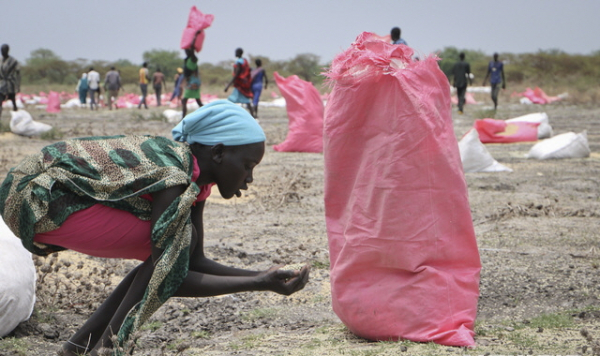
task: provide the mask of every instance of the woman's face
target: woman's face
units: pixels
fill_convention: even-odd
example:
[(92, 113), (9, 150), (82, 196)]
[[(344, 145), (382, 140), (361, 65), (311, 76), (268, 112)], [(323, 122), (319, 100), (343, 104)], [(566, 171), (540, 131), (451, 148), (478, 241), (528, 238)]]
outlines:
[(241, 190), (247, 190), (248, 184), (253, 182), (253, 168), (261, 162), (265, 150), (263, 142), (251, 144), (238, 146), (224, 146), (215, 176), (215, 181), (223, 198), (228, 199), (234, 196), (241, 197)]

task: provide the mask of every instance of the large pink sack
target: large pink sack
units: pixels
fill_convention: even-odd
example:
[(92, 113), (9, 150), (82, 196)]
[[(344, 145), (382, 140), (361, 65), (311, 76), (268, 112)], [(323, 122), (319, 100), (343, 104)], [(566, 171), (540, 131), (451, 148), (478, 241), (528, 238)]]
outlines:
[(49, 113), (56, 113), (60, 112), (61, 108), (60, 107), (60, 96), (58, 92), (51, 91), (48, 96), (48, 101), (47, 105), (46, 110)]
[(526, 142), (538, 141), (538, 127), (540, 123), (526, 122), (508, 122), (501, 120), (487, 118), (483, 119), (475, 120), (474, 127), (478, 132), (481, 143), (503, 143)]
[(295, 152), (310, 152), (319, 153), (323, 151), (323, 124), (324, 106), (319, 92), (311, 83), (300, 79), (296, 74), (285, 78), (274, 72), (274, 76), (279, 89), (286, 102), (286, 107), (289, 120), (289, 124), (288, 133), (285, 141), (273, 147), (276, 151)]
[[(180, 48), (185, 49), (190, 48), (195, 35), (198, 30), (203, 30), (211, 26), (214, 19), (214, 15), (208, 14), (204, 14), (195, 7), (197, 6), (193, 6), (190, 10), (188, 18), (188, 22), (186, 27), (183, 32), (181, 41)], [(194, 45), (195, 52), (200, 52), (202, 48), (205, 37), (205, 31), (202, 31), (196, 38)]]
[(474, 346), (474, 324), (477, 309), (480, 263), (457, 141), (452, 126), (449, 82), (433, 57), (413, 62), (410, 47), (393, 45), (371, 38), (371, 34), (363, 32), (349, 48), (334, 59), (328, 76), (334, 86), (325, 110), (324, 133), (325, 183), (325, 207), (330, 253), (331, 284), (333, 309), (346, 326), (356, 335), (373, 340), (391, 340), (404, 339), (458, 346)]

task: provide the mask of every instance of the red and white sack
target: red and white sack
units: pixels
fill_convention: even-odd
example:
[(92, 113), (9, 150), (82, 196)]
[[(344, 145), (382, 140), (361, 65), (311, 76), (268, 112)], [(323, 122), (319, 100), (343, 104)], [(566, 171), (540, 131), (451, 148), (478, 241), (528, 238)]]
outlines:
[(211, 26), (214, 19), (214, 15), (208, 14), (204, 14), (193, 5), (189, 12), (187, 25), (183, 32), (180, 47), (182, 49), (186, 49), (193, 45), (195, 51), (200, 52), (202, 48), (205, 37), (205, 31), (202, 31), (196, 38), (195, 42), (192, 44), (194, 37), (198, 30), (203, 30)]
[(324, 131), (325, 184), (325, 208), (330, 254), (332, 301), (334, 311), (349, 329), (358, 336), (373, 340), (408, 340), (458, 346), (474, 346), (473, 330), (477, 309), (480, 262), (457, 141), (452, 127), (450, 87), (434, 56), (413, 62), (411, 49), (407, 46), (392, 45), (375, 38), (369, 33), (362, 33), (349, 48), (334, 59), (328, 77), (334, 86), (325, 110)]
[(278, 87), (282, 95), (285, 99), (287, 112), (289, 120), (288, 127), (288, 133), (285, 141), (277, 145), (273, 146), (274, 150), (286, 152), (308, 152), (319, 153), (323, 151), (323, 126), (324, 106), (320, 94), (313, 84), (307, 81), (301, 79), (296, 75), (292, 75), (287, 78), (282, 77), (276, 72), (273, 73)]

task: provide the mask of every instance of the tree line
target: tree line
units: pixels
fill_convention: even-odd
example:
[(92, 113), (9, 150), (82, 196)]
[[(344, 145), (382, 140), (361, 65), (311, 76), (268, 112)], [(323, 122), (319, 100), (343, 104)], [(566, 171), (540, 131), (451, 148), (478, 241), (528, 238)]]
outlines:
[[(21, 64), (22, 84), (76, 84), (79, 78), (92, 67), (102, 74), (107, 73), (113, 65), (121, 73), (122, 84), (137, 84), (139, 80), (139, 69), (142, 63), (137, 64), (123, 59), (112, 62), (108, 61), (80, 59), (66, 61), (49, 49), (40, 48), (31, 52), (29, 57)], [(276, 71), (284, 77), (294, 74), (305, 80), (319, 86), (323, 79), (320, 73), (324, 70), (320, 62), (320, 57), (311, 53), (299, 54), (291, 60), (280, 61), (272, 60), (267, 57), (249, 55), (249, 61), (253, 68), (255, 58), (261, 58), (263, 67), (269, 73)], [(183, 68), (183, 62), (179, 51), (153, 50), (143, 52), (143, 62), (147, 62), (150, 74), (159, 68), (167, 78), (173, 78), (178, 68)], [(232, 71), (232, 61), (222, 61), (216, 64), (208, 63), (199, 63), (199, 69), (203, 85), (223, 85), (231, 79)]]
[[(570, 54), (557, 50), (520, 54), (500, 53), (500, 59), (505, 62), (505, 72), (508, 85), (534, 83), (539, 86), (558, 86), (569, 87), (579, 90), (585, 90), (596, 86), (600, 81), (600, 50), (588, 55)], [(22, 84), (75, 84), (82, 74), (92, 67), (101, 73), (106, 73), (113, 65), (119, 70), (124, 84), (138, 84), (138, 72), (141, 65), (125, 60), (109, 61), (78, 59), (71, 61), (63, 60), (51, 50), (42, 48), (33, 51), (22, 65)], [(329, 64), (321, 64), (319, 56), (308, 53), (302, 53), (290, 60), (272, 60), (267, 57), (259, 56), (266, 71), (271, 74), (276, 71), (284, 77), (294, 74), (320, 87), (325, 78), (320, 74), (326, 70)], [(437, 53), (440, 58), (438, 65), (451, 81), (452, 75), (452, 67), (458, 59), (459, 52), (464, 52), (475, 76), (473, 85), (480, 85), (492, 56), (479, 51), (469, 50), (460, 50), (455, 47), (447, 47)], [(143, 52), (143, 61), (148, 62), (150, 72), (160, 68), (167, 78), (171, 78), (175, 75), (177, 68), (184, 65), (179, 51), (153, 50)], [(223, 61), (216, 64), (200, 63), (199, 68), (203, 84), (210, 86), (220, 86), (229, 81), (231, 77), (231, 61)], [(250, 55), (249, 59), (252, 67), (257, 56)]]

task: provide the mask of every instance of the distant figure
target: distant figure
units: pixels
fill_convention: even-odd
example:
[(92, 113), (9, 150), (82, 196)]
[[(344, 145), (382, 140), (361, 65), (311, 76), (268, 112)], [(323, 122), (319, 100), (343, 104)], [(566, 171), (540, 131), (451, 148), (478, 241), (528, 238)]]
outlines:
[(188, 99), (195, 99), (199, 106), (202, 107), (203, 105), (200, 98), (200, 90), (201, 82), (198, 70), (198, 59), (194, 51), (193, 45), (196, 41), (196, 37), (202, 32), (198, 30), (195, 35), (193, 40), (191, 43), (190, 48), (185, 49), (186, 57), (184, 60), (184, 66), (183, 71), (185, 83), (185, 89), (182, 101), (182, 117), (185, 118), (187, 111), (187, 103)]
[(16, 95), (20, 90), (20, 67), (18, 61), (13, 57), (9, 55), (9, 44), (4, 44), (0, 47), (0, 51), (2, 56), (2, 61), (0, 67), (0, 120), (1, 118), (3, 102), (8, 99), (12, 102), (14, 111), (18, 111), (16, 100)]
[(176, 97), (177, 99), (177, 103), (179, 106), (183, 92), (183, 80), (184, 78), (183, 73), (183, 69), (181, 68), (177, 68), (177, 72), (174, 77), (174, 89), (172, 95), (170, 99), (171, 103)]
[(493, 53), (493, 61), (489, 61), (488, 70), (482, 84), (484, 86), (486, 81), (490, 76), (491, 90), (491, 97), (494, 103), (494, 110), (498, 109), (497, 108), (498, 102), (498, 96), (500, 89), (500, 83), (502, 89), (505, 89), (505, 76), (503, 68), (503, 63), (498, 60), (498, 53)]
[(157, 68), (155, 73), (153, 73), (152, 80), (153, 86), (155, 93), (157, 101), (157, 106), (160, 107), (161, 105), (161, 97), (163, 86), (166, 92), (167, 88), (164, 75), (161, 71), (160, 68)]
[(88, 84), (87, 73), (83, 73), (82, 76), (78, 82), (76, 89), (79, 95), (79, 98), (81, 105), (85, 107), (88, 90)]
[(99, 101), (100, 99), (100, 85), (99, 87), (100, 79), (100, 74), (96, 71), (91, 66), (87, 75), (88, 83), (88, 90), (90, 98), (90, 109), (94, 111), (94, 105), (97, 111), (98, 105), (96, 102), (96, 93)]
[(148, 107), (146, 101), (147, 92), (147, 88), (149, 81), (149, 73), (147, 67), (147, 62), (144, 62), (142, 66), (139, 71), (139, 81), (140, 89), (142, 93), (142, 97), (139, 104), (138, 103), (138, 108), (139, 110), (143, 104), (146, 109), (148, 109)]
[(252, 103), (253, 94), (251, 88), (251, 77), (250, 68), (248, 62), (245, 58), (242, 58), (243, 52), (243, 48), (237, 48), (235, 51), (235, 55), (237, 59), (234, 65), (233, 77), (224, 90), (226, 93), (232, 84), (234, 85), (234, 90), (228, 98), (229, 101), (236, 103), (246, 104), (248, 111), (252, 114), (254, 114)]
[(121, 81), (119, 72), (112, 66), (109, 71), (106, 75), (105, 80), (104, 87), (108, 97), (108, 106), (110, 110), (112, 110), (113, 98), (115, 101), (115, 108), (117, 108), (116, 104), (116, 100), (118, 97), (118, 93), (121, 88)]
[(453, 86), (457, 89), (458, 103), (458, 113), (462, 115), (465, 102), (465, 96), (467, 88), (467, 82), (472, 85), (471, 73), (470, 68), (470, 64), (465, 61), (465, 55), (462, 51), (459, 55), (459, 61), (454, 65), (453, 70)]
[(392, 44), (400, 44), (407, 45), (407, 42), (403, 39), (401, 37), (401, 29), (398, 27), (393, 27), (390, 32), (391, 36)]
[(252, 90), (253, 96), (254, 117), (258, 119), (258, 105), (259, 99), (263, 89), (263, 81), (264, 83), (264, 89), (266, 89), (268, 85), (268, 79), (263, 67), (261, 59), (255, 59), (256, 68), (251, 71)]

